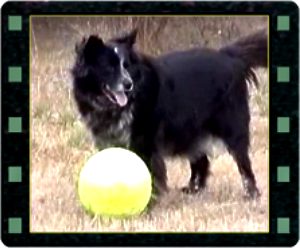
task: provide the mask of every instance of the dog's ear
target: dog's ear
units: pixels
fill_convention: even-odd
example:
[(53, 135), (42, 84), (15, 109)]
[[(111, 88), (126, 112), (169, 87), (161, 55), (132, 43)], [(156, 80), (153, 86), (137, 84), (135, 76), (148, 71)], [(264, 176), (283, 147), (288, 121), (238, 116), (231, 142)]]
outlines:
[(77, 55), (80, 55), (81, 54), (86, 43), (86, 37), (83, 37), (81, 41), (80, 42), (76, 42), (75, 47), (75, 51)]
[(85, 49), (84, 47), (85, 52), (90, 51), (95, 52), (103, 49), (104, 47), (104, 43), (102, 39), (94, 35), (91, 35), (88, 39), (85, 44)]
[(105, 47), (104, 43), (102, 39), (94, 35), (92, 35), (87, 39), (89, 40), (84, 39), (83, 42), (83, 54), (86, 60), (86, 61), (91, 62), (95, 61), (95, 60), (99, 54), (104, 48)]
[(114, 42), (126, 44), (127, 46), (131, 48), (131, 47), (135, 44), (138, 31), (136, 27), (135, 29), (134, 29), (130, 32), (129, 33), (124, 35), (124, 36), (114, 39)]

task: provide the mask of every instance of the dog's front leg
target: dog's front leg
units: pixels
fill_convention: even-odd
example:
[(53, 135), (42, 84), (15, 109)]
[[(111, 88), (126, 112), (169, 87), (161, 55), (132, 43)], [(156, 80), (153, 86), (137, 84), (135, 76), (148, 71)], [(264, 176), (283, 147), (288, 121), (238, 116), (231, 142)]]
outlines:
[(153, 184), (155, 192), (155, 193), (160, 194), (161, 194), (168, 191), (167, 181), (167, 177), (166, 166), (163, 157), (157, 152), (156, 152), (152, 154), (151, 161), (151, 169), (153, 180)]

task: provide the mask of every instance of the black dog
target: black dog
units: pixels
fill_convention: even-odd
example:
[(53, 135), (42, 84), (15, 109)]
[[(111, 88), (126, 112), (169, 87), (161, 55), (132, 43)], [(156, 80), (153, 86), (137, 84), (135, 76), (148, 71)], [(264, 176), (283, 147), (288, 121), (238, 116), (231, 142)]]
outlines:
[(154, 178), (156, 189), (160, 191), (167, 189), (166, 167), (163, 158), (164, 156), (183, 155), (189, 158), (191, 170), (191, 178), (188, 186), (183, 188), (184, 192), (197, 192), (205, 186), (209, 168), (209, 160), (203, 149), (203, 144), (208, 137), (219, 137), (225, 144), (237, 163), (239, 171), (242, 177), (244, 186), (249, 196), (254, 197), (260, 194), (257, 188), (248, 153), (249, 141), (249, 124), (250, 118), (248, 102), (248, 91), (247, 82), (259, 85), (253, 69), (260, 66), (267, 67), (267, 35), (265, 31), (259, 31), (219, 50), (197, 49), (176, 52), (153, 58), (138, 52), (133, 48), (136, 38), (136, 29), (127, 35), (110, 40), (106, 44), (98, 36), (91, 36), (76, 46), (77, 57), (72, 72), (74, 80), (74, 96), (79, 110), (87, 126), (91, 130), (97, 146), (102, 149), (109, 146), (119, 146), (131, 149), (142, 157), (149, 167)]

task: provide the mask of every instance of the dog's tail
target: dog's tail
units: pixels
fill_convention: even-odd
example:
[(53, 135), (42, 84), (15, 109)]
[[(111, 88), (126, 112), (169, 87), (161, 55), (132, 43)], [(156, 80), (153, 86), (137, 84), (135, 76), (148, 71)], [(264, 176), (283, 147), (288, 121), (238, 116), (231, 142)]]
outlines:
[(247, 65), (253, 68), (256, 67), (267, 67), (267, 47), (268, 39), (266, 30), (261, 30), (248, 36), (242, 38), (220, 49), (220, 51), (232, 56), (237, 56), (243, 60)]
[(221, 48), (219, 52), (225, 53), (230, 56), (239, 58), (244, 62), (248, 69), (248, 77), (254, 82), (256, 86), (258, 86), (258, 82), (253, 69), (257, 67), (268, 67), (267, 53), (268, 55), (268, 38), (267, 31), (264, 29), (252, 34), (245, 37), (241, 38), (234, 42), (228, 45)]

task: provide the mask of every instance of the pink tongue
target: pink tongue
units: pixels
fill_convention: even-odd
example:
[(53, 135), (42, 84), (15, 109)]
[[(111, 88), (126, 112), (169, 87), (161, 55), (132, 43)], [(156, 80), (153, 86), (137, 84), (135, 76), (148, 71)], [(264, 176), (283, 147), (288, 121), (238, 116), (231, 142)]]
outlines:
[(128, 100), (127, 97), (124, 92), (114, 92), (114, 95), (116, 99), (118, 104), (122, 107), (126, 105)]

